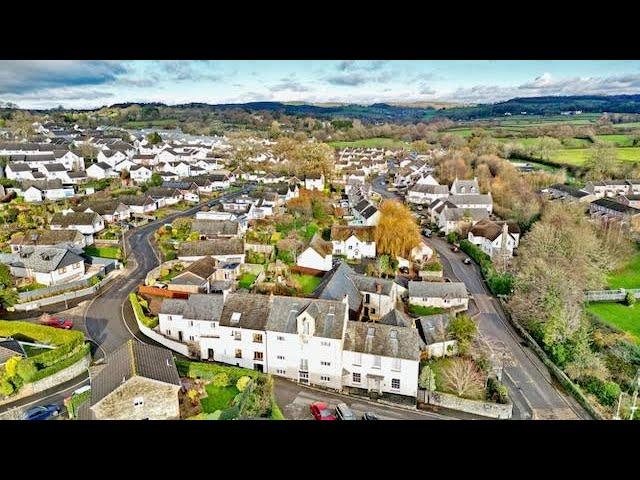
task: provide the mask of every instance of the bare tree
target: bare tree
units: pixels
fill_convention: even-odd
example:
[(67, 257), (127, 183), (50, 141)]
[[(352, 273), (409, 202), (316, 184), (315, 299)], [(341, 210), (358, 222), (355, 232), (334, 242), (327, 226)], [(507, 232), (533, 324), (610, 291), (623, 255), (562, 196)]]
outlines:
[(445, 387), (461, 397), (474, 398), (482, 396), (484, 390), (485, 378), (483, 374), (477, 369), (472, 359), (461, 357), (454, 358), (443, 368), (442, 373)]

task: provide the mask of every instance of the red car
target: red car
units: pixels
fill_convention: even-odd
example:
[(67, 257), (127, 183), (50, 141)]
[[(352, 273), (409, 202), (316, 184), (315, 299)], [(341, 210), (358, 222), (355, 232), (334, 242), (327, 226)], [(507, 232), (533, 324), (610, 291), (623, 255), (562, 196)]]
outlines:
[(315, 420), (336, 420), (335, 416), (331, 412), (325, 403), (321, 402), (315, 402), (310, 405), (310, 409), (313, 416)]
[(41, 324), (57, 328), (66, 329), (70, 329), (73, 327), (73, 323), (71, 320), (54, 317), (49, 317), (41, 320)]

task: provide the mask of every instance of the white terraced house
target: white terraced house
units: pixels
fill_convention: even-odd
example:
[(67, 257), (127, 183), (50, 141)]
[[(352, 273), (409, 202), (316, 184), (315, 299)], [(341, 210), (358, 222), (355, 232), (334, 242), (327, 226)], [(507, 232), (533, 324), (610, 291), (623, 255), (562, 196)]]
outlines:
[(350, 226), (334, 225), (331, 230), (331, 241), (333, 245), (333, 255), (344, 255), (348, 260), (367, 258), (376, 258), (376, 244), (374, 240), (375, 231), (375, 227), (369, 226)]

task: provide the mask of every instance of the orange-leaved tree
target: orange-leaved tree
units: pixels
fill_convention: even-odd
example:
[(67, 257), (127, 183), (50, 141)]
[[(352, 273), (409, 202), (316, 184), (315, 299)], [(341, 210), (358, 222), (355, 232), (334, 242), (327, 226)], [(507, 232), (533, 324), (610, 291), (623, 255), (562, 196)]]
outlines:
[(375, 238), (378, 255), (387, 254), (406, 257), (414, 247), (420, 244), (421, 240), (419, 227), (407, 206), (395, 200), (384, 200), (379, 208), (380, 214), (380, 219), (376, 229), (376, 233)]

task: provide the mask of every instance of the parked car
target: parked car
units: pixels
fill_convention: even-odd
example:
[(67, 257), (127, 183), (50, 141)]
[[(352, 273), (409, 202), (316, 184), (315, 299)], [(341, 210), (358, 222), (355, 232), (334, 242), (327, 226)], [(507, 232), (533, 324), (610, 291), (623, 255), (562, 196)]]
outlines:
[(310, 406), (310, 410), (315, 420), (336, 420), (335, 416), (331, 412), (328, 408), (326, 404), (322, 402), (313, 402)]
[(399, 268), (399, 272), (403, 274), (408, 274), (409, 272), (409, 268), (405, 266)]
[(470, 265), (472, 263), (470, 258), (465, 258), (463, 261), (464, 264), (466, 265)]
[(366, 412), (362, 417), (362, 420), (378, 420), (378, 417), (374, 414), (370, 412)]
[(26, 420), (45, 420), (53, 416), (56, 416), (60, 414), (61, 409), (58, 405), (52, 404), (32, 407), (27, 410), (26, 415)]
[(336, 410), (336, 415), (339, 420), (356, 420), (356, 417), (350, 408), (344, 403), (341, 403), (337, 405)]
[(430, 229), (426, 228), (422, 232), (424, 236), (428, 238), (432, 237), (432, 231)]
[(451, 249), (451, 251), (455, 253), (459, 252), (459, 247), (455, 245), (452, 245), (450, 249)]
[(73, 322), (70, 320), (57, 317), (44, 317), (41, 321), (42, 324), (56, 328), (67, 329), (71, 329), (73, 326)]

